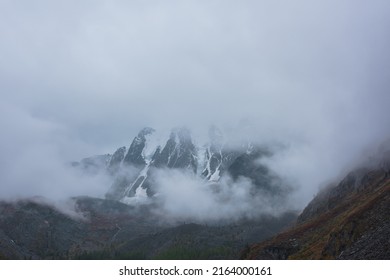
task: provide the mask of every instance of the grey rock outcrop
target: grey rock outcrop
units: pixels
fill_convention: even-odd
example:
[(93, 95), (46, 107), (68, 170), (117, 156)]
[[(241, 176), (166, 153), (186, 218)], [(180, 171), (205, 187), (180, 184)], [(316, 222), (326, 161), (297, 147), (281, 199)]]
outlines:
[(160, 170), (169, 169), (176, 169), (191, 173), (204, 179), (205, 184), (218, 184), (222, 176), (229, 176), (235, 181), (245, 177), (253, 186), (253, 195), (259, 190), (265, 191), (273, 195), (279, 195), (283, 193), (281, 180), (264, 165), (259, 162), (258, 158), (271, 156), (271, 152), (266, 148), (257, 146), (250, 143), (244, 143), (232, 145), (225, 139), (221, 131), (213, 125), (209, 130), (209, 141), (201, 148), (195, 145), (189, 129), (182, 127), (172, 129), (169, 137), (165, 143), (160, 141), (150, 143), (155, 131), (151, 128), (143, 128), (132, 142), (125, 157), (126, 147), (119, 148), (112, 156), (108, 166), (108, 171), (113, 177), (113, 182), (105, 198), (116, 200), (122, 200), (128, 197), (137, 196), (137, 192), (144, 190), (148, 196), (153, 196), (156, 192), (156, 175)]

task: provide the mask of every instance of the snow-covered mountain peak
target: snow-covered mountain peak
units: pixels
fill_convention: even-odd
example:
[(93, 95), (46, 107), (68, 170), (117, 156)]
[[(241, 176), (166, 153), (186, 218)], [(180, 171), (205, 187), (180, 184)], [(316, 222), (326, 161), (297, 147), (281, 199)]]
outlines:
[(265, 166), (259, 166), (257, 159), (262, 156), (269, 156), (258, 146), (248, 141), (243, 142), (239, 145), (229, 145), (222, 132), (215, 125), (208, 130), (209, 139), (207, 143), (194, 143), (190, 129), (183, 127), (176, 127), (168, 133), (159, 132), (149, 127), (142, 129), (130, 144), (129, 148), (121, 147), (112, 155), (108, 165), (107, 170), (114, 180), (106, 196), (110, 199), (125, 201), (134, 201), (125, 198), (147, 193), (148, 196), (153, 196), (156, 192), (155, 187), (156, 183), (154, 174), (159, 170), (174, 169), (189, 172), (207, 182), (215, 184), (225, 175), (232, 176), (235, 180), (241, 177), (246, 177), (260, 188), (271, 189), (263, 184), (268, 184), (272, 181)]

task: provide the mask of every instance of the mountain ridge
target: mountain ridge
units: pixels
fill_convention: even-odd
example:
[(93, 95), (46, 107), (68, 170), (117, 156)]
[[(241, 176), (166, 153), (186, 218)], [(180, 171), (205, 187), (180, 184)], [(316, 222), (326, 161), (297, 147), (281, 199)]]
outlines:
[[(94, 158), (101, 159), (103, 155), (85, 159), (80, 162), (91, 162), (91, 169), (99, 165), (103, 171), (108, 173), (113, 179), (110, 187), (106, 194), (107, 199), (117, 200), (126, 203), (131, 203), (133, 197), (140, 195), (144, 196), (145, 191), (148, 197), (152, 197), (157, 193), (155, 175), (158, 171), (166, 169), (193, 173), (197, 177), (203, 180), (205, 184), (220, 184), (222, 176), (230, 176), (234, 182), (243, 177), (250, 180), (255, 188), (265, 191), (277, 193), (288, 192), (287, 188), (283, 189), (281, 180), (259, 161), (260, 158), (273, 156), (271, 150), (264, 146), (243, 141), (238, 144), (232, 145), (225, 139), (223, 134), (216, 126), (211, 126), (209, 130), (209, 139), (207, 143), (199, 145), (194, 144), (190, 130), (184, 127), (173, 128), (166, 142), (154, 142), (151, 146), (149, 138), (153, 138), (154, 128), (144, 127), (132, 141), (128, 148), (124, 146), (119, 148), (107, 159), (107, 155), (104, 155), (105, 165), (92, 162)], [(87, 169), (82, 163), (74, 166), (82, 166)]]

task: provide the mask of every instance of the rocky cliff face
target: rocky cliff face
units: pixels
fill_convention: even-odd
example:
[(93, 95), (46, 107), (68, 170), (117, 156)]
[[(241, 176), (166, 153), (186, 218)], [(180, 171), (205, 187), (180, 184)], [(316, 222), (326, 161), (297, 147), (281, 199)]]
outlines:
[(114, 178), (114, 181), (106, 196), (108, 199), (121, 200), (127, 197), (133, 197), (137, 195), (137, 190), (144, 189), (150, 197), (154, 194), (153, 184), (151, 180), (153, 170), (163, 168), (171, 168), (186, 169), (197, 172), (197, 152), (195, 146), (192, 141), (189, 131), (184, 128), (177, 128), (172, 131), (169, 138), (163, 147), (159, 144), (153, 147), (149, 141), (148, 137), (152, 135), (154, 130), (150, 128), (144, 128), (132, 142), (125, 157), (122, 157), (126, 148), (123, 147), (117, 150), (111, 160), (109, 167), (114, 166), (110, 170)]
[(107, 169), (110, 175), (114, 175), (118, 173), (120, 169), (121, 164), (124, 160), (126, 151), (126, 147), (119, 147), (114, 153), (110, 159)]
[(195, 174), (197, 170), (197, 151), (195, 145), (193, 144), (189, 130), (182, 128), (178, 129), (174, 129), (171, 134), (163, 149), (156, 149), (150, 165), (157, 168), (176, 168), (187, 169), (192, 170)]
[(368, 167), (357, 169), (347, 175), (342, 181), (323, 190), (313, 199), (298, 218), (297, 224), (289, 230), (265, 242), (253, 245), (249, 250), (243, 252), (242, 257), (252, 259), (390, 259), (390, 176), (389, 167), (390, 157), (385, 152), (379, 160), (375, 160), (375, 164)]
[(266, 167), (258, 162), (258, 158), (270, 156), (270, 152), (263, 148), (258, 147), (249, 143), (242, 143), (233, 147), (223, 136), (220, 130), (212, 126), (209, 131), (209, 141), (203, 145), (195, 145), (190, 132), (187, 128), (174, 128), (166, 142), (152, 142), (154, 130), (150, 128), (144, 128), (132, 142), (126, 153), (126, 147), (121, 147), (112, 155), (107, 168), (108, 172), (113, 176), (113, 182), (105, 198), (126, 202), (128, 197), (146, 196), (152, 197), (156, 192), (154, 175), (157, 170), (170, 169), (176, 169), (192, 173), (204, 179), (205, 183), (218, 183), (223, 175), (230, 176), (235, 180), (244, 177), (250, 180), (257, 188), (278, 194), (281, 189), (277, 177), (270, 173)]

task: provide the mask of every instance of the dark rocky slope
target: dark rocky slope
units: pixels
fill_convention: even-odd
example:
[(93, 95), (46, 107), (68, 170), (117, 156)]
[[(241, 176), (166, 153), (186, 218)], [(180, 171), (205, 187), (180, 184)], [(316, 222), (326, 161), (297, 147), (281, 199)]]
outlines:
[(299, 217), (295, 226), (271, 239), (254, 245), (242, 252), (242, 258), (251, 259), (390, 259), (390, 177), (388, 160), (383, 160), (376, 167), (362, 168), (350, 173), (338, 184), (323, 190), (307, 206)]

